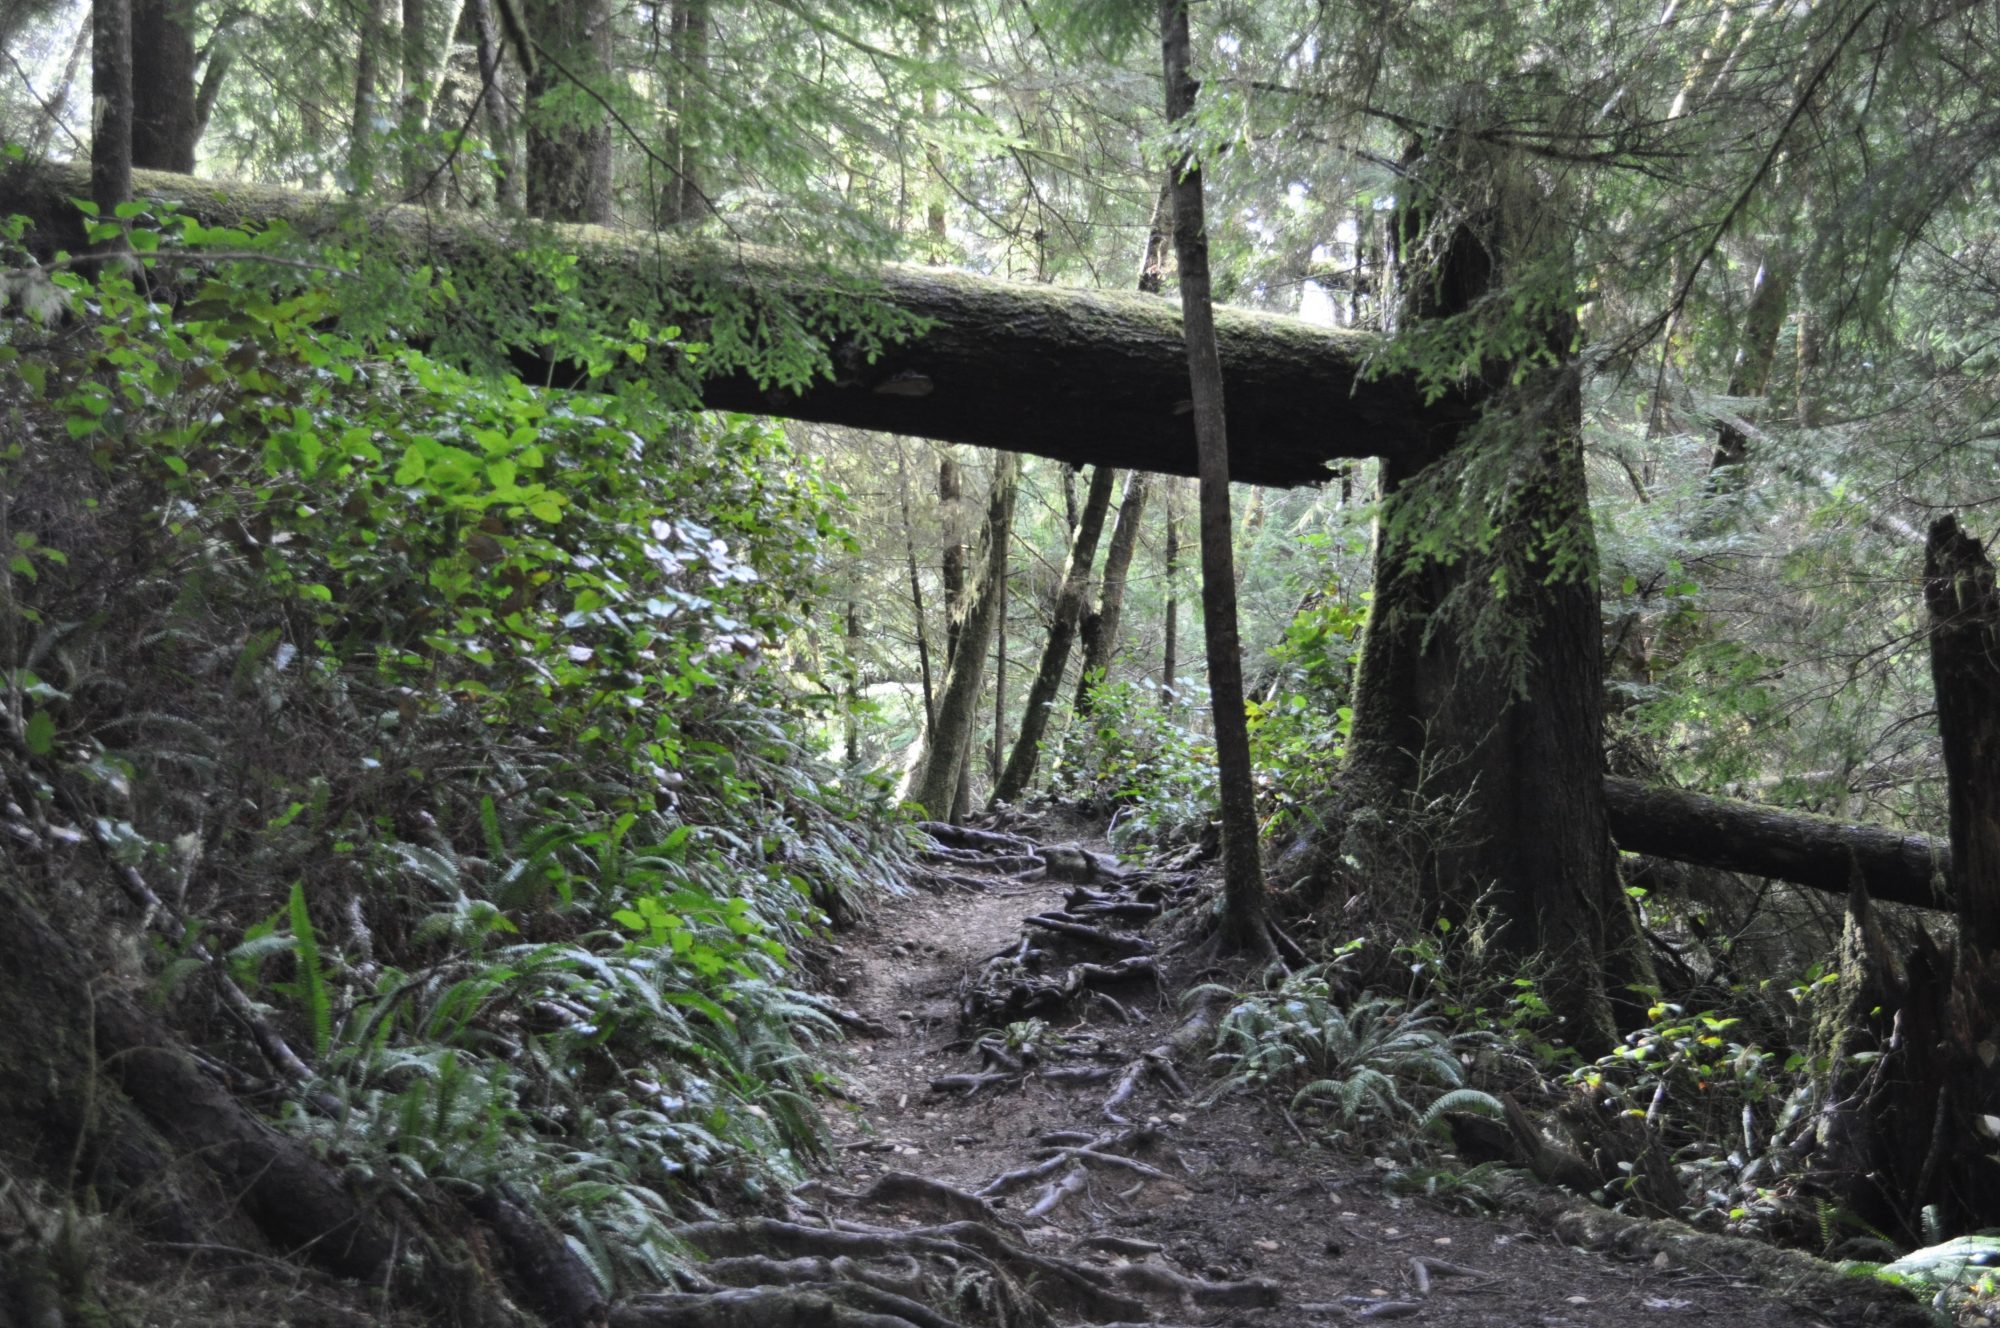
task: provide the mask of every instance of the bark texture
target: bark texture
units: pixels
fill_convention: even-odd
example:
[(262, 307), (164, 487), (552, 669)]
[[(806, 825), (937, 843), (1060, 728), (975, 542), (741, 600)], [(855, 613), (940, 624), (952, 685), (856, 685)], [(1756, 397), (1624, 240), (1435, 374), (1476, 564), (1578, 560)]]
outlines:
[[(586, 297), (615, 309), (628, 299), (687, 298), (699, 289), (792, 308), (832, 349), (832, 374), (795, 390), (728, 373), (701, 383), (707, 406), (1034, 453), (1074, 463), (1192, 476), (1197, 466), (1183, 327), (1173, 302), (1144, 295), (1037, 287), (919, 266), (887, 265), (867, 279), (837, 278), (793, 255), (731, 247), (726, 252), (647, 233), (627, 238), (596, 229), (542, 228), (531, 235), (493, 218), (427, 216), (420, 208), (378, 207), (364, 218), (375, 242), (398, 247), (412, 263), (475, 264), (501, 259), (530, 240), (582, 253)], [(1231, 408), (1231, 480), (1283, 487), (1323, 482), (1336, 457), (1425, 455), (1467, 415), (1462, 400), (1422, 408), (1414, 385), (1397, 375), (1362, 380), (1361, 369), (1378, 339), (1268, 314), (1220, 308), (1215, 318), (1224, 386)], [(309, 238), (357, 217), (353, 204), (330, 196), (141, 172), (134, 185), (146, 197), (174, 200), (211, 223), (285, 219)], [(67, 200), (85, 191), (76, 168), (40, 163), (8, 173), (4, 182), (16, 208), (35, 219), (43, 244), (72, 246), (80, 228)], [(929, 321), (927, 332), (868, 357), (840, 320), (817, 312), (839, 294), (875, 299)], [(478, 308), (460, 308), (436, 331), (468, 344), (506, 345), (499, 324)], [(574, 386), (580, 374), (525, 351), (518, 364), (534, 381)]]
[[(1199, 463), (1199, 516), (1204, 634), (1218, 769), (1224, 897), (1221, 935), (1226, 943), (1240, 949), (1268, 950), (1268, 902), (1262, 867), (1244, 697), (1230, 513), (1230, 468), (1224, 380), (1212, 307), (1201, 170), (1185, 152), (1174, 162), (1173, 227)], [(1161, 0), (1160, 16), (1168, 124), (1183, 124), (1193, 117), (1197, 87), (1190, 72), (1187, 0)]]
[(1078, 630), (1084, 650), (1073, 710), (1079, 717), (1090, 713), (1090, 689), (1105, 678), (1116, 648), (1121, 624), (1123, 600), (1140, 531), (1150, 484), (1145, 472), (1129, 472), (1107, 555), (1096, 609), (1086, 615)]
[(902, 795), (934, 811), (954, 804), (971, 746), (989, 640), (997, 618), (999, 582), (1004, 573), (1019, 475), (1019, 456), (1005, 452), (998, 457), (979, 549), (980, 577), (960, 612), (956, 647), (949, 662), (938, 703), (936, 721), (923, 741), (903, 785)]
[(1101, 466), (1095, 468), (1081, 507), (1060, 580), (1047, 639), (1024, 706), (1019, 732), (992, 795), (994, 802), (1015, 802), (1035, 773), (1051, 710), (1063, 680), (1088, 595), (1089, 576), (1108, 510), (1116, 472)]
[(1931, 618), (1931, 661), (1948, 791), (1949, 829), (1962, 944), (1989, 963), (2000, 964), (2000, 593), (1996, 593), (1995, 570), (1982, 546), (1947, 515), (1932, 525), (1926, 549), (1925, 599)]
[(2000, 1223), (2000, 1159), (1992, 1150), (1990, 1122), (2000, 1095), (2000, 1064), (1994, 1056), (1993, 1030), (2000, 1018), (2000, 917), (2000, 643), (2000, 600), (1992, 564), (1980, 544), (1947, 515), (1932, 525), (1926, 547), (1924, 596), (1930, 619), (1932, 667), (1945, 760), (1959, 926), (1955, 944), (1941, 945), (1921, 930), (1908, 953), (1898, 956), (1877, 921), (1857, 864), (1840, 955), (1838, 1001), (1815, 1037), (1815, 1056), (1827, 1065), (1816, 1129), (1815, 1179), (1842, 1206), (1898, 1238), (1919, 1243)]
[(1935, 910), (1953, 908), (1953, 859), (1948, 842), (1874, 826), (1853, 824), (1611, 776), (1603, 782), (1611, 834), (1624, 850), (1750, 875), (1780, 879), (1839, 894), (1847, 893), (1857, 867), (1870, 897)]
[(190, 0), (132, 0), (131, 14), (133, 51), (144, 54), (135, 64), (133, 80), (134, 111), (132, 157), (134, 167), (183, 172), (192, 171), (202, 120), (197, 108), (196, 53)]
[[(1617, 1041), (1612, 996), (1643, 980), (1644, 951), (1618, 875), (1603, 795), (1601, 628), (1595, 552), (1583, 466), (1579, 386), (1570, 355), (1574, 322), (1554, 312), (1540, 330), (1551, 364), (1517, 376), (1515, 364), (1483, 366), (1473, 388), (1486, 402), (1482, 419), (1432, 457), (1385, 457), (1375, 590), (1356, 680), (1350, 771), (1354, 795), (1372, 814), (1349, 821), (1352, 852), (1376, 869), (1403, 866), (1417, 912), (1465, 920), (1487, 907), (1502, 947), (1549, 964), (1544, 993), (1586, 1055), (1598, 1054)], [(1406, 316), (1412, 321), (1475, 315), (1483, 299), (1524, 272), (1546, 282), (1565, 267), (1566, 238), (1545, 229), (1556, 212), (1528, 175), (1489, 160), (1470, 179), (1449, 145), (1408, 162), (1416, 188), (1401, 217)], [(1413, 825), (1408, 813), (1425, 806), (1447, 810)]]
[(93, 0), (91, 15), (92, 33), (93, 109), (88, 188), (84, 191), (96, 204), (102, 217), (109, 220), (115, 207), (133, 196), (133, 98), (130, 0)]
[(595, 98), (611, 67), (613, 30), (609, 0), (522, 0), (528, 32), (537, 56), (528, 78), (526, 209), (534, 216), (561, 222), (606, 224), (612, 216), (612, 137), (605, 109)]

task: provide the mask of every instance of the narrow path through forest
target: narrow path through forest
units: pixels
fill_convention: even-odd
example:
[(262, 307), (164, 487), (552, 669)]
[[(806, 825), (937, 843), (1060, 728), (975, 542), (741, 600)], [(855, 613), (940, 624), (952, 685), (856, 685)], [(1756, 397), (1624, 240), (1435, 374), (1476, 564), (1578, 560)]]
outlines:
[(1184, 1017), (1175, 971), (1134, 924), (1197, 888), (1190, 874), (1118, 869), (1090, 843), (1050, 853), (1061, 834), (1041, 830), (1037, 842), (954, 833), (942, 847), (938, 881), (884, 907), (872, 926), (835, 951), (833, 981), (875, 1035), (857, 1036), (848, 1053), (854, 1101), (829, 1108), (839, 1163), (798, 1197), (800, 1222), (850, 1232), (939, 1230), (938, 1223), (978, 1223), (1025, 1258), (1003, 1264), (1060, 1323), (1160, 1320), (1186, 1324), (1300, 1324), (1393, 1318), (1452, 1325), (1606, 1325), (1684, 1318), (1799, 1327), (1862, 1319), (1822, 1303), (1809, 1309), (1726, 1273), (1650, 1253), (1624, 1259), (1574, 1248), (1524, 1216), (1492, 1218), (1454, 1209), (1448, 1199), (1395, 1195), (1385, 1185), (1392, 1161), (1319, 1147), (1272, 1101), (1228, 1098), (1204, 1107), (1203, 1046), (1168, 1065), (1159, 1053)]

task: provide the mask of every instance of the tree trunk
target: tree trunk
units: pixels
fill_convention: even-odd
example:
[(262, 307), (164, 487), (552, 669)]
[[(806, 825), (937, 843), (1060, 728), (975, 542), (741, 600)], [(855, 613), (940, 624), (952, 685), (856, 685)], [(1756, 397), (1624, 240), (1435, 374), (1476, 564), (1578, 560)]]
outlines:
[(197, 56), (190, 0), (131, 0), (132, 48), (146, 57), (135, 64), (133, 75), (133, 128), (132, 159), (134, 167), (186, 173), (193, 171), (201, 121), (198, 112), (196, 74)]
[(432, 71), (429, 36), (430, 11), (427, 0), (401, 0), (401, 103), (398, 116), (401, 159), (402, 198), (407, 202), (430, 201), (435, 185), (424, 142), (429, 90), (426, 86)]
[[(1745, 314), (1739, 349), (1733, 365), (1727, 393), (1730, 398), (1761, 398), (1766, 394), (1789, 305), (1790, 284), (1775, 254), (1762, 260)], [(1749, 438), (1734, 422), (1726, 421), (1718, 426), (1716, 448), (1710, 462), (1709, 492), (1716, 495), (1742, 491), (1747, 479), (1745, 468), (1749, 459)]]
[(607, 115), (600, 101), (611, 69), (613, 24), (609, 0), (523, 0), (528, 33), (538, 56), (528, 79), (527, 148), (527, 211), (533, 216), (562, 222), (607, 224), (612, 216), (612, 139)]
[(933, 727), (923, 740), (903, 784), (901, 795), (929, 809), (952, 807), (967, 763), (982, 685), (987, 645), (997, 618), (1000, 580), (1004, 575), (1019, 475), (1019, 457), (1007, 452), (997, 457), (979, 551), (980, 578), (953, 616), (959, 620)]
[(515, 166), (514, 134), (504, 89), (505, 67), (503, 41), (493, 8), (494, 0), (470, 0), (477, 37), (477, 55), (482, 83), (480, 95), (495, 172), (495, 200), (503, 210), (510, 211), (520, 206), (519, 174)]
[[(1204, 634), (1220, 788), (1224, 904), (1221, 937), (1232, 948), (1269, 952), (1268, 908), (1262, 870), (1243, 686), (1231, 542), (1229, 453), (1225, 420), (1224, 381), (1212, 311), (1201, 170), (1188, 154), (1180, 153), (1174, 164), (1174, 231), (1198, 456)], [(1160, 16), (1168, 124), (1183, 124), (1192, 118), (1197, 88), (1190, 72), (1187, 0), (1161, 0)]]
[[(1580, 392), (1570, 352), (1576, 328), (1564, 315), (1552, 315), (1543, 335), (1555, 366), (1518, 375), (1519, 363), (1492, 366), (1484, 375), (1485, 414), (1476, 427), (1442, 439), (1436, 460), (1386, 459), (1383, 469), (1384, 506), (1377, 537), (1375, 590), (1355, 688), (1350, 783), (1400, 843), (1397, 860), (1418, 860), (1414, 912), (1463, 922), (1487, 908), (1504, 948), (1549, 964), (1545, 996), (1585, 1055), (1599, 1054), (1617, 1041), (1612, 999), (1646, 977), (1637, 925), (1617, 872), (1603, 794), (1601, 629), (1595, 555), (1583, 468)], [(1405, 275), (1409, 320), (1463, 316), (1500, 283), (1503, 259), (1546, 274), (1556, 241), (1500, 232), (1502, 221), (1556, 215), (1521, 182), (1424, 178), (1427, 162), (1418, 157), (1411, 176), (1418, 187), (1401, 220), (1405, 254), (1430, 256), (1423, 269)], [(1424, 187), (1472, 198), (1514, 193), (1482, 215), (1432, 223), (1421, 200)], [(1404, 825), (1408, 813), (1423, 805), (1450, 809), (1431, 824)], [(1439, 530), (1457, 524), (1450, 556), (1433, 556)], [(1350, 850), (1365, 858), (1380, 850), (1363, 836)]]
[(934, 722), (934, 688), (931, 655), (921, 582), (915, 548), (915, 537), (912, 523), (906, 458), (901, 440), (896, 440), (898, 492), (901, 509), (907, 568), (911, 598), (915, 641), (920, 664), (922, 695), (923, 732), (927, 733)]
[(1066, 672), (1070, 654), (1087, 597), (1090, 573), (1107, 512), (1116, 472), (1100, 466), (1093, 469), (1091, 481), (1080, 509), (1060, 581), (1046, 643), (1024, 707), (1018, 737), (993, 790), (992, 802), (1016, 802), (1034, 775), (1051, 711)]
[(130, 0), (92, 0), (93, 126), (91, 145), (89, 192), (101, 219), (111, 221), (115, 208), (132, 197), (133, 183), (132, 151), (134, 118)]
[(1994, 569), (1983, 547), (1947, 515), (1932, 525), (1926, 547), (1925, 598), (1931, 617), (1931, 661), (1948, 794), (1950, 846), (1962, 946), (1988, 964), (2000, 960), (2000, 593), (1996, 593)]
[(1173, 703), (1176, 698), (1178, 659), (1178, 632), (1179, 600), (1178, 591), (1180, 515), (1176, 498), (1180, 485), (1168, 480), (1166, 492), (1166, 530), (1163, 557), (1163, 579), (1166, 586), (1166, 601), (1164, 617), (1160, 698), (1163, 705)]
[(385, 119), (381, 83), (386, 73), (393, 69), (392, 44), (398, 0), (361, 0), (362, 23), (357, 54), (354, 103), (350, 131), (348, 165), (350, 189), (365, 194), (371, 188), (380, 165), (375, 148)]
[(62, 117), (77, 84), (77, 76), (83, 59), (91, 47), (93, 23), (90, 14), (85, 14), (79, 24), (59, 81), (43, 104), (26, 147), (29, 157), (39, 157), (45, 155), (56, 133), (67, 128)]
[[(1993, 1054), (1993, 1030), (2000, 1021), (2000, 596), (1986, 551), (1948, 515), (1933, 524), (1926, 545), (1924, 596), (1930, 619), (1932, 669), (1944, 757), (1959, 924), (1956, 944), (1941, 947), (1920, 931), (1914, 951), (1898, 963), (1875, 922), (1869, 893), (1857, 875), (1842, 944), (1838, 1004), (1816, 1038), (1815, 1050), (1829, 1067), (1821, 1093), (1826, 1105), (1816, 1128), (1818, 1178), (1850, 1212), (1903, 1239), (1923, 1243), (2000, 1223), (2000, 1159), (1993, 1151), (1992, 1113), (2000, 1098), (2000, 1059)], [(1859, 1062), (1861, 1052), (1877, 1053), (1872, 1065)]]
[(852, 767), (859, 759), (860, 733), (860, 674), (858, 658), (861, 644), (860, 616), (856, 601), (850, 597), (845, 604), (843, 677), (844, 693), (844, 743), (845, 761)]
[(1125, 489), (1107, 555), (1096, 609), (1085, 617), (1079, 629), (1084, 651), (1073, 708), (1075, 716), (1087, 716), (1091, 708), (1090, 689), (1107, 677), (1110, 662), (1115, 652), (1122, 618), (1122, 604), (1150, 487), (1145, 472), (1127, 472)]
[[(893, 264), (836, 284), (814, 261), (734, 245), (724, 252), (668, 237), (538, 228), (531, 238), (490, 217), (437, 217), (417, 208), (377, 207), (365, 215), (369, 238), (408, 265), (491, 267), (526, 242), (579, 254), (579, 297), (623, 330), (625, 316), (658, 319), (660, 302), (732, 296), (761, 308), (777, 303), (829, 346), (828, 375), (792, 391), (720, 365), (698, 388), (708, 407), (845, 425), (874, 431), (1031, 452), (1072, 463), (1190, 475), (1196, 468), (1183, 327), (1172, 302), (1138, 294), (1035, 287), (918, 266)], [(1407, 376), (1363, 377), (1360, 369), (1379, 339), (1277, 316), (1225, 309), (1215, 314), (1233, 428), (1256, 445), (1233, 449), (1230, 476), (1233, 481), (1286, 486), (1321, 483), (1339, 456), (1415, 455), (1466, 415), (1457, 397), (1425, 406)], [(354, 222), (350, 203), (321, 195), (145, 172), (134, 186), (214, 225), (286, 219), (306, 239)], [(530, 380), (567, 388), (585, 381), (581, 366), (546, 364), (538, 347), (519, 348), (519, 306), (493, 310), (468, 303), (412, 318), (403, 331), (415, 340), (501, 349)], [(37, 244), (74, 246), (78, 222), (68, 200), (88, 190), (77, 168), (40, 162), (7, 171), (8, 196), (38, 224)], [(928, 322), (928, 331), (868, 355), (851, 341), (852, 305), (829, 296), (867, 296)], [(645, 365), (624, 364), (618, 375), (658, 380), (675, 372), (669, 356), (651, 356)]]
[(1745, 874), (1779, 879), (1845, 895), (1858, 868), (1871, 898), (1932, 909), (1952, 908), (1953, 863), (1949, 843), (1878, 827), (1851, 824), (1609, 776), (1604, 782), (1606, 806), (1612, 835), (1623, 850)]
[(994, 652), (993, 729), (987, 752), (988, 783), (998, 782), (1002, 769), (1002, 753), (1005, 748), (1006, 679), (1008, 636), (1008, 604), (1009, 572), (1004, 566), (995, 589), (997, 597)]
[(663, 109), (666, 119), (661, 155), (674, 174), (659, 185), (658, 218), (663, 226), (701, 219), (711, 211), (702, 183), (697, 136), (693, 131), (694, 111), (706, 95), (710, 0), (674, 0), (670, 17), (668, 47), (670, 68), (665, 80)]

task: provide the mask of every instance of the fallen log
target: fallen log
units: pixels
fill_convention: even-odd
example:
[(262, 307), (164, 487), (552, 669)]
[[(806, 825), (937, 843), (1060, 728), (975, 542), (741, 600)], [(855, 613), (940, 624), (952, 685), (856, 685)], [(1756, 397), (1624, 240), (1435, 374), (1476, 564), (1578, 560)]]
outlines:
[(1776, 878), (1846, 896), (1857, 864), (1871, 898), (1930, 909), (1951, 910), (1952, 855), (1946, 841), (1875, 826), (1849, 823), (1615, 777), (1605, 779), (1606, 804), (1613, 837), (1620, 849), (1744, 874)]
[[(138, 170), (133, 176), (136, 200), (170, 203), (212, 225), (284, 221), (306, 238), (340, 232), (340, 244), (385, 243), (409, 266), (457, 272), (462, 291), (520, 291), (524, 271), (509, 264), (531, 250), (578, 254), (576, 307), (594, 309), (622, 330), (624, 312), (656, 326), (672, 315), (711, 343), (699, 399), (709, 407), (1027, 452), (1085, 465), (1194, 475), (1196, 458), (1181, 319), (1176, 303), (1141, 294), (1093, 292), (1009, 282), (928, 267), (889, 264), (860, 277), (831, 273), (803, 258), (739, 245), (701, 247), (659, 234), (526, 222), (397, 206), (360, 207), (339, 196)], [(1335, 458), (1419, 454), (1455, 426), (1456, 405), (1419, 406), (1419, 390), (1406, 376), (1369, 377), (1364, 370), (1377, 343), (1369, 336), (1247, 310), (1215, 311), (1231, 420), (1231, 479), (1276, 487), (1321, 483)], [(85, 166), (29, 162), (0, 176), (0, 210), (28, 216), (40, 248), (81, 249), (83, 234), (72, 200), (90, 194)], [(528, 303), (465, 297), (438, 315), (437, 340), (459, 347), (508, 346), (507, 324), (528, 315)], [(825, 371), (808, 383), (760, 383), (731, 356), (786, 331), (826, 348)], [(902, 343), (875, 345), (856, 331), (856, 314), (871, 304), (920, 320), (926, 329)], [(579, 374), (525, 347), (517, 365), (534, 381), (573, 386)], [(750, 311), (728, 335), (704, 333), (700, 319), (731, 299)], [(666, 354), (623, 372), (657, 374)]]

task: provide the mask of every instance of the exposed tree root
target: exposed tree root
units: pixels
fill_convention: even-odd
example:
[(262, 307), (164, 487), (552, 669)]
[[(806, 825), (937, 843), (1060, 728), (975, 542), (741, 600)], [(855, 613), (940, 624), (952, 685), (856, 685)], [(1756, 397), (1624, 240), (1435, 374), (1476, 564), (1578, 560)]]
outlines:
[(827, 1231), (772, 1219), (751, 1219), (736, 1223), (698, 1223), (680, 1232), (690, 1246), (711, 1256), (761, 1254), (787, 1258), (810, 1256), (869, 1258), (920, 1254), (985, 1269), (996, 1277), (1017, 1281), (1044, 1302), (1098, 1320), (1143, 1316), (1144, 1305), (1111, 1289), (1104, 1273), (1012, 1245), (995, 1229), (975, 1222), (953, 1222), (906, 1232)]
[(963, 1328), (958, 1322), (938, 1314), (919, 1303), (858, 1282), (844, 1281), (821, 1285), (775, 1288), (739, 1288), (704, 1294), (672, 1293), (636, 1297), (615, 1307), (610, 1314), (610, 1328)]

